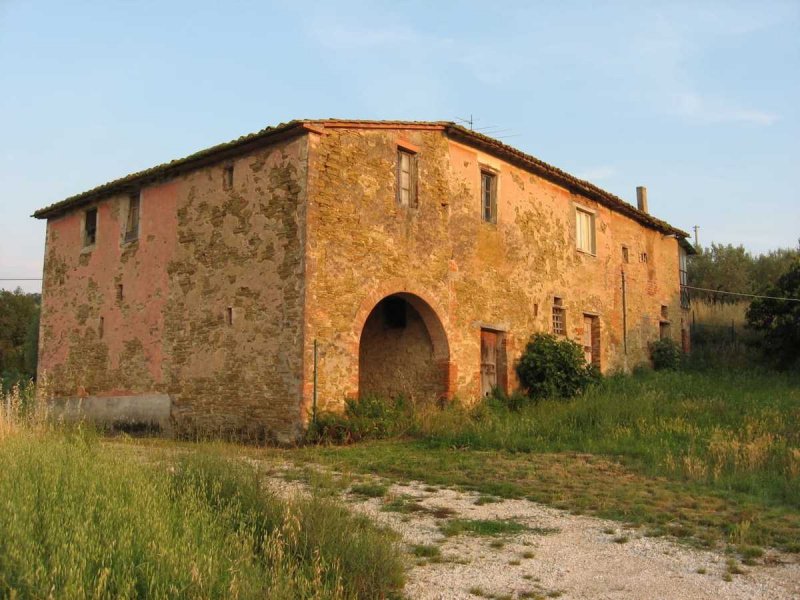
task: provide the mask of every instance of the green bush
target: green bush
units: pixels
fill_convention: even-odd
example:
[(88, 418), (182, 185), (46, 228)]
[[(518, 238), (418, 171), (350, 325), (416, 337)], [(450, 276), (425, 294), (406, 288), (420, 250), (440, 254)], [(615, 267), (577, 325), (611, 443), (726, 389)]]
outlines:
[(321, 412), (309, 428), (306, 439), (313, 443), (327, 442), (338, 444), (354, 443), (366, 439), (378, 439), (406, 434), (414, 426), (414, 406), (402, 395), (389, 400), (371, 394), (358, 399), (346, 399), (344, 413)]
[(521, 385), (531, 398), (537, 399), (547, 397), (569, 398), (579, 394), (600, 377), (599, 370), (593, 365), (586, 365), (582, 348), (575, 342), (565, 339), (559, 339), (552, 334), (536, 333), (531, 338), (516, 365), (516, 371)]
[(664, 338), (651, 343), (650, 348), (654, 370), (676, 370), (680, 368), (682, 363), (683, 355), (681, 348), (675, 341), (669, 338)]
[(800, 303), (792, 300), (779, 300), (775, 298), (786, 298), (795, 299), (800, 298), (800, 259), (798, 257), (776, 283), (764, 293), (770, 298), (755, 298), (746, 312), (747, 325), (752, 329), (764, 333), (764, 350), (781, 368), (789, 368), (800, 366)]

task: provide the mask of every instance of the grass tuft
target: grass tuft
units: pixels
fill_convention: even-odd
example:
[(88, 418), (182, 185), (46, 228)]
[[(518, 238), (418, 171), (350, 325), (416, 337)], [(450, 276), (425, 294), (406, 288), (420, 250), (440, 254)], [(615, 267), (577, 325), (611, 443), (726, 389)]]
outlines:
[(528, 527), (521, 523), (510, 519), (506, 520), (482, 520), (460, 519), (452, 519), (440, 525), (440, 529), (443, 534), (448, 537), (463, 534), (469, 534), (481, 536), (490, 536), (513, 535), (528, 530)]

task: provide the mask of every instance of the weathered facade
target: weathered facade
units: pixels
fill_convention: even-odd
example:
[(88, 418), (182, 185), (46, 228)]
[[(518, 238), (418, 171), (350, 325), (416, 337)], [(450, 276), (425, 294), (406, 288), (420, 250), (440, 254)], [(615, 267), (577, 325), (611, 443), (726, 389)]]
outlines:
[(585, 345), (586, 356), (604, 371), (629, 368), (648, 359), (648, 343), (665, 335), (688, 343), (680, 298), (680, 265), (686, 234), (610, 194), (501, 143), (449, 123), (329, 121), (294, 121), (122, 179), (40, 210), (34, 215), (48, 220), (39, 365), (50, 373), (57, 396), (140, 414), (142, 406), (157, 405), (174, 431), (292, 440), (301, 434), (317, 397), (319, 409), (336, 409), (348, 395), (401, 393), (419, 400), (458, 396), (469, 402), (493, 385), (514, 388), (514, 361), (532, 332), (554, 330)]

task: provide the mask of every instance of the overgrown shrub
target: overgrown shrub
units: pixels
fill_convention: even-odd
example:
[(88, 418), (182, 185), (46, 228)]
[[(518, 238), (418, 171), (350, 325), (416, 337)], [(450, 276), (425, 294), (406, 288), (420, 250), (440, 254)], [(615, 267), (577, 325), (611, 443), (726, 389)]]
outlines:
[(650, 344), (651, 357), (654, 370), (676, 370), (681, 367), (683, 355), (680, 347), (675, 341), (670, 338), (663, 338)]
[(531, 398), (555, 397), (568, 398), (579, 394), (600, 377), (599, 370), (593, 365), (588, 365), (585, 361), (582, 347), (569, 339), (560, 339), (549, 333), (536, 333), (531, 338), (516, 365), (516, 371), (521, 385)]
[(353, 443), (366, 439), (377, 439), (406, 434), (414, 425), (414, 408), (412, 403), (402, 396), (388, 399), (373, 395), (369, 395), (358, 399), (346, 399), (343, 413), (321, 412), (309, 428), (307, 438), (311, 443), (327, 442), (339, 444)]
[(509, 394), (506, 393), (497, 386), (493, 391), (491, 398), (492, 403), (512, 411), (518, 411), (531, 402), (531, 399), (520, 390), (516, 390)]
[[(780, 366), (784, 368), (800, 365), (800, 302), (791, 299), (800, 298), (800, 258), (797, 258), (776, 283), (764, 293), (769, 297), (753, 299), (746, 316), (749, 327), (764, 334), (764, 348), (767, 354)], [(779, 300), (775, 298), (789, 298), (789, 300)]]

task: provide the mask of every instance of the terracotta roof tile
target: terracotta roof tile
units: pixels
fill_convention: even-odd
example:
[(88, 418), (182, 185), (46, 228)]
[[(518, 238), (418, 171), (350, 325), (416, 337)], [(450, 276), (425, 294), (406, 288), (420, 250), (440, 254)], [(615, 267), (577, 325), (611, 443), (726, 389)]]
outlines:
[(346, 127), (361, 128), (433, 129), (444, 130), (448, 136), (474, 146), (505, 159), (565, 187), (574, 192), (582, 194), (632, 218), (641, 223), (664, 233), (686, 238), (688, 234), (649, 214), (639, 210), (635, 206), (587, 181), (578, 178), (539, 159), (490, 137), (447, 121), (358, 120), (338, 119), (316, 119), (312, 120), (294, 120), (247, 135), (231, 141), (202, 150), (192, 155), (125, 176), (68, 198), (36, 211), (33, 216), (37, 218), (46, 218), (60, 214), (71, 208), (161, 179), (173, 176), (247, 151), (255, 147), (320, 127), (342, 128)]

